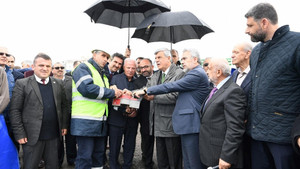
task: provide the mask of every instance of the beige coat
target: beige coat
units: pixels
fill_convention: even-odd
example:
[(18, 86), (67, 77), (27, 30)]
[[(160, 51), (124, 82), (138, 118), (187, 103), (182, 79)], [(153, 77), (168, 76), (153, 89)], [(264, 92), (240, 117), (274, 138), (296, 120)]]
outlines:
[(7, 78), (5, 70), (1, 67), (0, 68), (0, 114), (2, 113), (7, 106), (10, 100), (9, 93)]

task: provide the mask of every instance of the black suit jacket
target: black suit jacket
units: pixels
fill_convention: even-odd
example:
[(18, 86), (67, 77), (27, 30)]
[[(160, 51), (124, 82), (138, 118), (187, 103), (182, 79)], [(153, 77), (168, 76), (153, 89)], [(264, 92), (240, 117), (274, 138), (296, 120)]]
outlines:
[(199, 143), (201, 162), (207, 166), (214, 166), (219, 164), (219, 158), (231, 164), (235, 168), (242, 168), (243, 162), (243, 158), (241, 146), (243, 135), (245, 131), (245, 125), (246, 97), (243, 90), (236, 84), (232, 80), (228, 80), (212, 97), (206, 104), (204, 107), (203, 105), (200, 112), (201, 124), (199, 138)]
[[(42, 124), (43, 112), (43, 103), (41, 94), (39, 88), (38, 83), (35, 78), (35, 76), (30, 76), (30, 77), (18, 80), (15, 85), (11, 101), (11, 108), (10, 113), (11, 123), (14, 135), (16, 140), (24, 138), (28, 139), (27, 145), (35, 145), (38, 141), (41, 129)], [(67, 129), (68, 125), (67, 112), (67, 104), (64, 87), (63, 86), (62, 80), (57, 79), (50, 77), (52, 85), (53, 93), (55, 101), (57, 116), (58, 117), (59, 129), (61, 135), (61, 129)]]
[[(251, 85), (251, 69), (250, 71), (245, 78), (240, 87), (243, 89), (248, 99), (248, 97)], [(235, 83), (236, 82), (238, 74), (239, 73), (238, 70), (235, 70), (232, 75), (232, 79)]]

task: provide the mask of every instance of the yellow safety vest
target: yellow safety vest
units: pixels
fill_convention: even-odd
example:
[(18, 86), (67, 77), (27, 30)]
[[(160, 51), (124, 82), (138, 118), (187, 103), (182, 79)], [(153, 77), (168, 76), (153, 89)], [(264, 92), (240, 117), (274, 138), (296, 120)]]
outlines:
[[(102, 100), (96, 99), (92, 99), (82, 96), (78, 91), (75, 83), (73, 79), (72, 81), (72, 118), (85, 119), (91, 120), (106, 121), (106, 119), (108, 115), (108, 99), (100, 99)], [(104, 87), (109, 86), (109, 82), (107, 77), (104, 74), (102, 79), (99, 73), (93, 65), (87, 62), (85, 62), (85, 63), (91, 71), (94, 84), (104, 88)], [(104, 116), (105, 111), (106, 112), (106, 116)], [(103, 81), (104, 78), (104, 83)]]

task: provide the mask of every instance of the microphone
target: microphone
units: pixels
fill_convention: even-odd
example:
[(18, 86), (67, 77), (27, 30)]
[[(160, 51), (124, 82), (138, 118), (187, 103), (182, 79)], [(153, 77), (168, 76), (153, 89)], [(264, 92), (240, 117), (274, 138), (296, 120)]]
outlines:
[(209, 167), (206, 169), (219, 169), (219, 165), (213, 167)]

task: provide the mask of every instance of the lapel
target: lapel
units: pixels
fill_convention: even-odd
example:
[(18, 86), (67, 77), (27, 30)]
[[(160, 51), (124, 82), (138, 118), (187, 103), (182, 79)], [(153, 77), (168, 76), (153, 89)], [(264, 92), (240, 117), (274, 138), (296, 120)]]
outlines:
[(38, 82), (36, 80), (34, 75), (30, 77), (29, 76), (30, 83), (38, 98), (38, 99), (43, 106), (43, 103), (40, 91), (38, 84)]
[(245, 78), (241, 85), (241, 88), (244, 89), (251, 81), (251, 71), (250, 71)]
[(165, 79), (164, 83), (169, 82), (170, 81), (173, 76), (174, 78), (176, 71), (176, 67), (177, 69), (176, 65), (172, 64), (171, 65), (168, 73), (165, 77)]
[(233, 81), (236, 82), (238, 74), (238, 70), (235, 70), (232, 75)]
[(55, 98), (58, 98), (58, 89), (57, 85), (58, 85), (56, 81), (53, 77), (50, 77), (50, 82), (52, 83), (52, 87), (54, 99), (56, 107), (57, 107), (57, 99)]
[[(219, 89), (218, 90), (211, 98), (206, 104), (204, 108), (202, 108), (202, 117), (205, 113), (208, 106), (209, 107), (212, 102), (221, 95), (222, 95), (223, 92), (228, 88), (231, 83), (233, 83), (229, 78), (226, 83)], [(206, 98), (204, 103), (205, 103), (208, 97)]]

